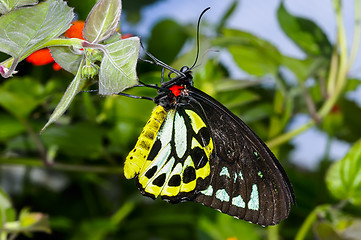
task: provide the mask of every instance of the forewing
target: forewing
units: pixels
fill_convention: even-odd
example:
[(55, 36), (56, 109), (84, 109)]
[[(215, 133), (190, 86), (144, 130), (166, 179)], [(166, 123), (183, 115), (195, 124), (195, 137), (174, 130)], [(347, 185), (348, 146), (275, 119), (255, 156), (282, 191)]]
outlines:
[[(180, 108), (169, 110), (165, 119), (157, 133), (154, 141), (145, 155), (146, 159), (136, 174), (137, 175), (136, 182), (142, 194), (154, 198), (160, 196), (164, 199), (174, 203), (182, 201), (192, 200), (196, 196), (195, 192), (202, 190), (209, 184), (210, 178), (210, 167), (209, 160), (213, 147), (213, 143), (208, 128), (200, 116), (190, 109), (186, 109)], [(139, 139), (145, 138), (141, 135)]]

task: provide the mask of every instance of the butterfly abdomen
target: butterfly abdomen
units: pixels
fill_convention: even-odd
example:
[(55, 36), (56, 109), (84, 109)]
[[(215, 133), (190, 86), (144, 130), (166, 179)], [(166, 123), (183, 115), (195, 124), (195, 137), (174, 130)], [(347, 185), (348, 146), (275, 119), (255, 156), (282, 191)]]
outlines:
[(158, 105), (153, 111), (149, 120), (143, 129), (134, 148), (128, 155), (125, 162), (124, 170), (124, 174), (127, 179), (133, 178), (139, 173), (141, 169), (144, 165), (151, 149), (155, 141), (158, 132), (167, 114), (167, 113), (162, 106)]

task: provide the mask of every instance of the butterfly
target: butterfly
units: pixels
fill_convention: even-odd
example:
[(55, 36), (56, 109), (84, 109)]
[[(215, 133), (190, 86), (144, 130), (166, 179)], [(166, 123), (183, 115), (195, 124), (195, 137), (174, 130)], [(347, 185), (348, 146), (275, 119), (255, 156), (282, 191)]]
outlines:
[(288, 217), (291, 204), (295, 204), (295, 198), (292, 186), (284, 170), (274, 155), (262, 140), (240, 119), (218, 101), (193, 86), (193, 79), (189, 67), (183, 67), (180, 71), (172, 70), (177, 76), (167, 82), (163, 83), (158, 90), (159, 94), (154, 100), (157, 105), (153, 111), (149, 120), (141, 133), (135, 146), (126, 159), (124, 169), (125, 178), (136, 178), (137, 185), (143, 195), (150, 197), (154, 199), (159, 196), (163, 199), (172, 203), (177, 203), (185, 201), (194, 201), (219, 210), (232, 216), (265, 226), (274, 225)]
[(169, 70), (169, 81), (161, 83), (154, 101), (157, 105), (140, 135), (134, 148), (126, 158), (124, 166), (124, 174), (127, 179), (134, 178), (141, 193), (154, 199), (159, 197), (173, 204), (186, 201), (194, 201), (218, 210), (231, 216), (264, 226), (277, 224), (289, 215), (291, 204), (295, 204), (295, 197), (293, 188), (284, 170), (272, 152), (260, 138), (239, 118), (218, 101), (193, 86), (192, 67), (183, 67), (179, 70), (174, 69), (146, 52), (155, 64), (163, 67), (162, 80), (165, 68)]

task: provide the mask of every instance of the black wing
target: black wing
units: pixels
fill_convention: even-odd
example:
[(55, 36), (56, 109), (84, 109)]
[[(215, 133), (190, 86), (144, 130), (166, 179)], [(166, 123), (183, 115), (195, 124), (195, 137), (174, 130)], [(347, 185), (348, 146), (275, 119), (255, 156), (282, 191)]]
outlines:
[(290, 210), (290, 205), (295, 203), (295, 198), (292, 186), (284, 170), (274, 155), (261, 139), (241, 120), (220, 103), (211, 97), (196, 88), (189, 87), (189, 103), (193, 109), (197, 109), (203, 113), (209, 127), (214, 144), (214, 149), (210, 159), (211, 172), (210, 175), (210, 184), (208, 188), (198, 192), (194, 200), (207, 206), (218, 209), (222, 212), (232, 216), (265, 226), (277, 224), (282, 220), (288, 217)]

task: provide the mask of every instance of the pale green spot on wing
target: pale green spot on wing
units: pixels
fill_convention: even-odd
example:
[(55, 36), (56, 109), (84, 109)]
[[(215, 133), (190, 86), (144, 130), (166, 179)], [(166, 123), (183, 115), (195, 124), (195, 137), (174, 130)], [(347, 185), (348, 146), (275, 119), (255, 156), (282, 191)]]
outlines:
[(239, 178), (240, 176), (241, 180), (244, 180), (241, 170), (239, 173)]
[(238, 195), (237, 197), (232, 198), (232, 204), (238, 207), (245, 208), (245, 203), (242, 197), (240, 196), (242, 195)]
[(178, 112), (175, 115), (174, 126), (175, 124), (174, 129), (176, 129), (174, 133), (174, 137), (175, 147), (176, 152), (179, 158), (183, 158), (182, 157), (186, 151), (187, 147), (187, 131), (185, 123), (184, 118), (179, 115)]
[(213, 194), (213, 188), (210, 184), (209, 187), (206, 189), (200, 192), (203, 194), (207, 196), (212, 196)]
[(258, 189), (256, 184), (253, 184), (252, 186), (252, 190), (250, 199), (248, 203), (248, 209), (254, 210), (258, 211), (259, 209), (259, 196)]
[(230, 177), (230, 175), (228, 171), (227, 167), (223, 167), (220, 173), (220, 176), (224, 175), (228, 177)]
[(228, 202), (229, 200), (229, 196), (225, 189), (219, 189), (216, 193), (216, 198), (220, 200), (221, 201)]
[(173, 125), (175, 114), (175, 110), (171, 109), (168, 113), (165, 120), (164, 120), (163, 124), (158, 133), (157, 138), (159, 138), (162, 144), (162, 146), (170, 142), (171, 140), (173, 129)]
[(258, 171), (258, 177), (259, 175), (262, 179), (263, 177), (263, 175), (261, 171)]

